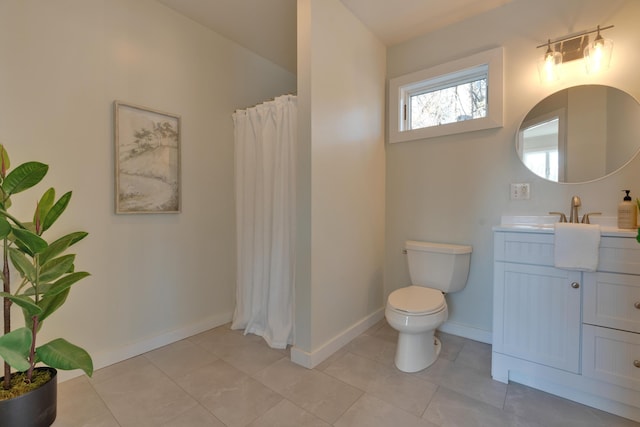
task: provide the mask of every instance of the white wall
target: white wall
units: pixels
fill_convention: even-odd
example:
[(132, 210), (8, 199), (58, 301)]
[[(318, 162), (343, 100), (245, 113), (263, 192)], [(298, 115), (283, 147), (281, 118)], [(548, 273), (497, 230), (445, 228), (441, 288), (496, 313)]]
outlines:
[[(296, 89), (296, 76), (151, 0), (2, 0), (0, 6), (0, 141), (6, 145), (14, 165), (34, 159), (51, 165), (47, 183), (62, 192), (73, 189), (72, 203), (58, 225), (58, 233), (79, 229), (89, 231), (89, 237), (77, 245), (77, 268), (91, 272), (93, 276), (74, 286), (66, 306), (46, 322), (41, 339), (62, 336), (86, 348), (93, 355), (97, 368), (230, 320), (234, 304), (235, 257), (232, 111)], [(169, 215), (114, 215), (114, 165), (112, 101), (122, 100), (182, 115), (182, 213)], [(46, 187), (42, 184), (31, 195), (15, 197), (14, 204), (33, 204)]]
[[(617, 0), (603, 2), (596, 0), (528, 0), (513, 2), (477, 17), (388, 49), (387, 74), (391, 78), (499, 46), (505, 47), (505, 119), (503, 128), (424, 140), (387, 145), (385, 294), (409, 283), (405, 257), (399, 252), (405, 239), (412, 239), (471, 244), (474, 248), (469, 279), (465, 291), (449, 295), (450, 319), (443, 329), (486, 341), (490, 340), (492, 317), (492, 226), (499, 224), (501, 214), (542, 214), (554, 210), (568, 211), (570, 197), (575, 194), (582, 198), (583, 211), (600, 211), (607, 215), (614, 215), (622, 194), (619, 190), (629, 188), (634, 196), (640, 196), (640, 157), (634, 160), (620, 172), (599, 181), (583, 184), (559, 184), (547, 182), (528, 171), (516, 156), (514, 145), (516, 130), (528, 110), (542, 99), (558, 89), (578, 84), (605, 84), (618, 87), (640, 99), (640, 79), (636, 76), (640, 65), (640, 57), (636, 54), (640, 39), (637, 23), (640, 18), (640, 2)], [(616, 25), (603, 34), (615, 41), (611, 70), (596, 77), (583, 74), (581, 64), (569, 64), (565, 78), (551, 87), (539, 84), (535, 61), (543, 52), (535, 47), (548, 39), (592, 28), (598, 25)], [(527, 201), (509, 201), (509, 183), (531, 182), (531, 199)]]
[(300, 117), (299, 136), (302, 147), (299, 154), (299, 173), (302, 185), (299, 189), (299, 240), (296, 309), (296, 344), (293, 358), (302, 353), (314, 360), (306, 365), (312, 365), (344, 344), (354, 332), (380, 316), (383, 304), (382, 273), (384, 246), (384, 115), (385, 47), (337, 0), (298, 0), (298, 86)]

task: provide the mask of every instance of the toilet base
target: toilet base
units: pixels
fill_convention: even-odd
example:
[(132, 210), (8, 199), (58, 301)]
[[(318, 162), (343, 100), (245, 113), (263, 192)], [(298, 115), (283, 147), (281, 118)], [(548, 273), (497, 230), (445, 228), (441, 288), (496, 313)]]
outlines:
[(425, 333), (412, 334), (408, 333), (399, 333), (395, 359), (395, 364), (398, 369), (404, 372), (411, 373), (425, 369), (434, 363), (437, 359), (442, 347), (440, 340), (434, 334), (436, 330), (432, 330)]

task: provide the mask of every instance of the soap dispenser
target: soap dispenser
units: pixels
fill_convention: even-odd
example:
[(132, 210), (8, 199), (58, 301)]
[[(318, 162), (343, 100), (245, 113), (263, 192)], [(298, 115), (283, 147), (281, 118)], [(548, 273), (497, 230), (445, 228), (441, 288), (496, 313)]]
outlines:
[(633, 203), (631, 198), (629, 194), (631, 190), (621, 190), (627, 193), (626, 194), (623, 200), (618, 207), (618, 228), (625, 229), (637, 229), (637, 209), (636, 204)]

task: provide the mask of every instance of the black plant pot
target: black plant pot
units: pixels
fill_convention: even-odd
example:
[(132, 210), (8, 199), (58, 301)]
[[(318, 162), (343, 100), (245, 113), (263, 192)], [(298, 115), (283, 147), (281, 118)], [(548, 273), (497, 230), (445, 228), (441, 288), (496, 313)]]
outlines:
[(52, 425), (56, 418), (57, 398), (57, 370), (47, 367), (39, 367), (35, 370), (50, 370), (52, 379), (40, 387), (24, 395), (8, 400), (0, 401), (0, 425), (4, 426), (37, 427), (48, 427)]

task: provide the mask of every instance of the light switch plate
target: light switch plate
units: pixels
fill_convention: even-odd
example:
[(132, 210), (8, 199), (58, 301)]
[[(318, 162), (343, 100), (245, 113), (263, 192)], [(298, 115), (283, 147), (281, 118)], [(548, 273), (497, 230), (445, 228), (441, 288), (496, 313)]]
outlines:
[(510, 200), (530, 200), (530, 183), (512, 183), (510, 186)]

